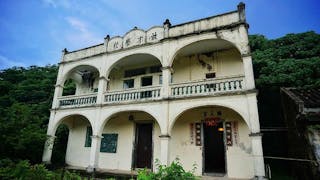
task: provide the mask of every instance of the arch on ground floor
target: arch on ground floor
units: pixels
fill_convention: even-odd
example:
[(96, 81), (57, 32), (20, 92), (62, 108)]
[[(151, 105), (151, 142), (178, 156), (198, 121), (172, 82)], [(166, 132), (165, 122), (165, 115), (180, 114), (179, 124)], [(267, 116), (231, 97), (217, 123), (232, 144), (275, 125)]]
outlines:
[(70, 114), (62, 116), (62, 117), (55, 121), (54, 120), (52, 125), (51, 123), (48, 127), (48, 129), (47, 134), (53, 136), (55, 135), (56, 131), (60, 124), (64, 124), (63, 123), (67, 125), (70, 130), (70, 123), (66, 121), (68, 121), (68, 119), (73, 118), (79, 117), (83, 119), (87, 120), (92, 128), (92, 131), (95, 132), (95, 128), (92, 122), (93, 121), (89, 119), (86, 115), (79, 113), (73, 113), (75, 114)]
[(230, 110), (239, 115), (249, 128), (250, 130), (251, 128), (249, 118), (242, 112), (235, 107), (237, 106), (226, 105), (228, 104), (214, 103), (202, 103), (200, 104), (193, 104), (189, 106), (185, 106), (179, 109), (178, 110), (176, 114), (173, 118), (174, 119), (170, 119), (169, 122), (168, 134), (171, 134), (173, 127), (176, 122), (184, 113), (188, 111), (196, 108), (209, 107), (215, 107), (224, 108)]
[[(153, 112), (149, 110), (142, 108), (128, 108), (124, 110), (115, 110), (110, 112), (107, 116), (107, 117), (102, 120), (100, 124), (97, 128), (97, 135), (101, 136), (102, 133), (104, 128), (109, 121), (115, 116), (118, 114), (124, 113), (128, 113), (132, 112), (132, 113), (136, 112), (140, 112), (145, 113), (151, 117), (153, 118), (154, 122), (158, 124), (160, 129), (160, 132), (163, 132), (163, 125), (158, 121), (159, 117)], [(131, 117), (128, 117), (128, 121), (129, 119)], [(93, 132), (95, 132), (94, 130)]]

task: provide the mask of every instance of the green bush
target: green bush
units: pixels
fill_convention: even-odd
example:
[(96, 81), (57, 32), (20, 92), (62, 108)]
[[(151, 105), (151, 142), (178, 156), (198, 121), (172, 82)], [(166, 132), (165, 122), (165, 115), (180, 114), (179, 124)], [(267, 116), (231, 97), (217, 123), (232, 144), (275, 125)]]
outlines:
[(159, 162), (159, 160), (156, 160), (157, 170), (157, 172), (151, 172), (145, 169), (138, 172), (138, 174), (137, 179), (140, 180), (195, 180), (196, 178), (196, 176), (192, 173), (194, 173), (196, 169), (196, 165), (194, 163), (194, 167), (192, 171), (185, 171), (180, 163), (178, 158), (170, 164), (170, 166), (161, 165)]
[(7, 180), (13, 180), (11, 179), (20, 180), (81, 180), (81, 176), (79, 174), (65, 170), (50, 171), (42, 164), (38, 164), (32, 165), (26, 160), (20, 161), (16, 164), (12, 161), (8, 159), (4, 159), (0, 160), (0, 179)]

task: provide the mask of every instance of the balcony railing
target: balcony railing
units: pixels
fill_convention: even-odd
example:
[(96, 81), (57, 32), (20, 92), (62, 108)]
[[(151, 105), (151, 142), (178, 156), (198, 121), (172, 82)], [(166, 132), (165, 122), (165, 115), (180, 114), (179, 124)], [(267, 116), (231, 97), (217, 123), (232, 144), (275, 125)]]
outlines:
[(119, 91), (107, 92), (105, 95), (105, 102), (110, 103), (119, 102), (132, 101), (145, 100), (149, 100), (160, 99), (160, 95), (161, 87), (157, 86), (158, 87), (152, 86), (154, 87), (146, 87), (139, 89), (127, 90)]
[(58, 98), (59, 103), (59, 107), (75, 107), (86, 106), (96, 104), (97, 96), (97, 94), (95, 93), (93, 94), (77, 95), (67, 96), (63, 96)]
[(173, 97), (197, 96), (200, 95), (208, 95), (213, 94), (219, 92), (223, 92), (238, 91), (244, 89), (243, 79), (245, 78), (241, 77), (231, 77), (233, 78), (227, 77), (229, 78), (222, 78), (218, 79), (208, 80), (194, 82), (190, 82), (175, 84), (170, 84), (171, 92), (170, 96)]
[[(243, 76), (238, 76), (236, 77), (217, 78), (210, 80), (204, 80), (200, 81), (170, 84), (169, 88), (170, 92), (169, 98), (179, 98), (197, 96), (207, 96), (214, 95), (218, 93), (233, 92), (240, 91), (245, 89), (244, 78)], [(154, 100), (158, 100), (162, 99), (163, 95), (161, 93), (161, 86), (152, 86), (150, 87), (145, 87), (138, 89), (130, 89), (115, 91), (107, 92), (103, 94), (103, 103), (108, 104), (127, 102), (140, 102)], [(91, 93), (91, 94), (64, 96), (58, 98), (59, 107), (63, 108), (70, 107), (76, 107), (91, 106), (97, 104), (97, 93)]]

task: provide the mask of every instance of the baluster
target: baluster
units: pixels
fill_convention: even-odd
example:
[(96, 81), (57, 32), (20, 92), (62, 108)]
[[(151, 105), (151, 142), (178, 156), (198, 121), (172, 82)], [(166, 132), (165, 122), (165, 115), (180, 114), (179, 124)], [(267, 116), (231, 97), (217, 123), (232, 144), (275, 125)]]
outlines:
[(233, 90), (237, 90), (236, 83), (236, 81), (232, 81), (233, 83)]
[(137, 94), (137, 99), (140, 100), (141, 98), (141, 93), (140, 92), (136, 92)]
[(244, 81), (240, 80), (239, 81), (239, 88), (242, 89), (242, 82)]
[(154, 97), (152, 98), (156, 98), (158, 93), (158, 90), (156, 88), (154, 91), (153, 89)]

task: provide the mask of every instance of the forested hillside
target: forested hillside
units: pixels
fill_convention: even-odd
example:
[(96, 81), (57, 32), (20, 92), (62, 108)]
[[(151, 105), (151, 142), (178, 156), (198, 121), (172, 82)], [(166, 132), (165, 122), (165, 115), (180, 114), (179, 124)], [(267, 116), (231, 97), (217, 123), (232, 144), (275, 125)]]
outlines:
[[(8, 158), (13, 160), (26, 159), (33, 163), (41, 163), (42, 152), (46, 136), (46, 128), (49, 117), (49, 111), (51, 104), (57, 72), (57, 66), (38, 67), (34, 66), (28, 68), (16, 67), (0, 70), (0, 159)], [(282, 125), (280, 110), (279, 87), (286, 86), (306, 87), (320, 86), (320, 35), (312, 32), (296, 34), (289, 34), (281, 38), (270, 40), (261, 35), (250, 35), (250, 44), (252, 53), (256, 85), (259, 91), (259, 106), (261, 126), (265, 127)], [(0, 160), (0, 167), (2, 165)]]

